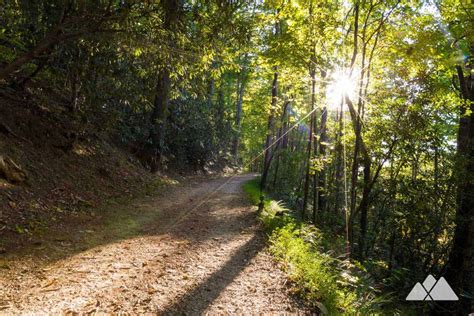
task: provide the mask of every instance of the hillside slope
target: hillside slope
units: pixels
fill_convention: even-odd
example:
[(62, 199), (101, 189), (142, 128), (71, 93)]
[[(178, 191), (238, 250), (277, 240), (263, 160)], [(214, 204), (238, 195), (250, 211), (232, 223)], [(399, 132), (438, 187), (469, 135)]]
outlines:
[(74, 225), (75, 221), (87, 221), (98, 215), (93, 213), (91, 208), (100, 206), (103, 201), (135, 194), (155, 179), (130, 154), (112, 144), (111, 140), (90, 127), (86, 122), (79, 123), (70, 113), (63, 111), (64, 107), (42, 106), (27, 95), (15, 94), (14, 98), (4, 93), (0, 97), (0, 253), (30, 242), (35, 243), (48, 228), (53, 226), (57, 229), (67, 229), (68, 225)]

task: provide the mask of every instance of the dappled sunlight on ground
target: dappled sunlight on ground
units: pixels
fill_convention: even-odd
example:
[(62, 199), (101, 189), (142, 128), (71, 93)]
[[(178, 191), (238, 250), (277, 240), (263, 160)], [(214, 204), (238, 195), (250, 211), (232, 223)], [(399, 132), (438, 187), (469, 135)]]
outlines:
[[(287, 294), (284, 275), (264, 249), (265, 242), (256, 220), (255, 207), (250, 206), (240, 187), (242, 183), (253, 176), (243, 175), (231, 179), (223, 178), (210, 181), (196, 181), (187, 185), (169, 190), (159, 198), (149, 197), (129, 206), (119, 204), (111, 213), (112, 217), (104, 222), (103, 226), (83, 228), (71, 234), (82, 234), (90, 237), (82, 239), (82, 247), (73, 244), (75, 239), (62, 239), (55, 247), (48, 245), (28, 255), (11, 256), (6, 264), (10, 267), (0, 278), (0, 285), (7, 290), (0, 296), (0, 307), (4, 313), (79, 312), (184, 313), (189, 314), (213, 313), (303, 312)], [(54, 260), (54, 249), (61, 253)], [(48, 253), (53, 253), (53, 257), (47, 258)]]

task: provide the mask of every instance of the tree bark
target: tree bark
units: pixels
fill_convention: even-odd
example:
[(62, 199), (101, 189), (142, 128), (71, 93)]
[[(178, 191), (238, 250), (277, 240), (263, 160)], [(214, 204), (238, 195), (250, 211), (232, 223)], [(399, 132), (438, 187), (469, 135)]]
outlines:
[(212, 109), (214, 92), (215, 88), (215, 80), (212, 78), (210, 78), (208, 86), (208, 87), (207, 106), (209, 110)]
[[(274, 65), (274, 73), (272, 85), (272, 92), (271, 106), (268, 121), (267, 132), (265, 144), (265, 151), (264, 155), (263, 170), (261, 178), (260, 187), (262, 191), (265, 189), (270, 166), (273, 156), (271, 153), (271, 146), (273, 137), (274, 127), (274, 117), (277, 103), (278, 99), (278, 67)], [(277, 37), (279, 36), (281, 31), (280, 26), (280, 22), (276, 21), (274, 29), (275, 29), (274, 36)]]
[[(452, 246), (446, 268), (446, 279), (453, 288), (459, 295), (460, 299), (460, 303), (455, 306), (457, 313), (466, 315), (474, 310), (474, 301), (465, 296), (467, 294), (474, 295), (474, 115), (472, 114), (474, 110), (474, 76), (471, 74), (465, 77), (461, 66), (457, 66), (457, 73), (460, 84), (462, 98), (465, 102), (460, 112), (460, 117), (458, 133), (457, 156), (457, 208), (455, 221), (456, 225)], [(470, 107), (471, 114), (467, 115), (466, 107)]]
[[(155, 90), (154, 106), (151, 117), (151, 126), (149, 135), (151, 151), (150, 172), (155, 173), (161, 167), (163, 154), (165, 134), (165, 125), (168, 114), (169, 94), (170, 94), (171, 84), (170, 76), (171, 72), (172, 59), (171, 57), (166, 62), (167, 65), (160, 70), (157, 76), (157, 82)], [(182, 12), (183, 0), (163, 0), (162, 4), (164, 12), (164, 28), (168, 33), (168, 38), (171, 44), (175, 41), (171, 34), (179, 29), (180, 25), (180, 20)]]
[(237, 91), (236, 112), (235, 121), (236, 133), (234, 136), (232, 147), (232, 154), (235, 162), (239, 161), (238, 160), (238, 150), (240, 142), (241, 130), (242, 107), (243, 103), (243, 96), (245, 91), (246, 77), (245, 71), (241, 71), (243, 72), (239, 73), (237, 84)]
[[(224, 87), (224, 83), (222, 82), (225, 78), (221, 78), (221, 83), (219, 86), (217, 93), (217, 106), (215, 111), (217, 120), (216, 125), (218, 131), (223, 131), (226, 127), (226, 125), (224, 121), (225, 115), (225, 104)], [(230, 136), (226, 134), (225, 137), (219, 137), (219, 148), (224, 150), (228, 149), (227, 148), (229, 137)]]
[[(355, 213), (356, 203), (356, 186), (358, 174), (358, 158), (359, 153), (360, 141), (359, 137), (357, 136), (359, 131), (359, 127), (357, 115), (355, 115), (355, 111), (350, 111), (356, 137), (353, 156), (351, 174), (350, 208), (349, 215), (349, 225), (348, 230), (349, 244), (351, 248), (353, 245), (353, 230)], [(358, 52), (359, 22), (359, 1), (356, 1), (354, 8), (354, 18), (353, 47), (353, 51), (351, 59), (350, 68), (350, 75), (352, 75), (354, 68)], [(346, 96), (343, 96), (347, 99), (350, 99)], [(350, 109), (350, 105), (348, 104), (348, 105)]]
[(271, 161), (273, 157), (271, 153), (271, 146), (273, 137), (274, 125), (274, 115), (276, 107), (278, 96), (278, 74), (276, 66), (275, 69), (272, 85), (272, 95), (271, 106), (268, 121), (267, 130), (267, 134), (265, 144), (264, 164), (263, 169), (260, 185), (262, 192), (266, 188), (266, 184)]
[(365, 258), (365, 248), (367, 228), (368, 214), (369, 204), (369, 200), (371, 189), (372, 189), (370, 184), (371, 182), (371, 161), (364, 160), (363, 181), (364, 185), (363, 186), (362, 197), (359, 206), (358, 205), (360, 216), (360, 229), (358, 249), (358, 258), (362, 260)]
[[(344, 193), (343, 176), (344, 172), (343, 149), (342, 139), (343, 135), (343, 101), (341, 101), (340, 111), (337, 119), (338, 121), (338, 130), (336, 135), (335, 158), (335, 179), (334, 202), (334, 215), (336, 216), (340, 213), (339, 211), (341, 208), (341, 204), (343, 204), (345, 192)], [(341, 195), (341, 191), (343, 191), (342, 197)]]
[(170, 74), (168, 69), (163, 69), (158, 76), (154, 101), (154, 106), (151, 118), (150, 142), (152, 151), (151, 154), (150, 170), (153, 174), (158, 171), (161, 165), (164, 145), (165, 124), (167, 116), (170, 89), (171, 85), (170, 78)]
[(315, 71), (311, 69), (310, 73), (311, 79), (311, 110), (312, 112), (310, 118), (309, 130), (307, 147), (307, 151), (306, 168), (305, 175), (304, 190), (303, 203), (301, 213), (303, 221), (304, 220), (308, 201), (310, 182), (310, 177), (311, 159), (313, 142), (314, 134), (313, 128), (315, 123), (315, 113), (314, 109), (315, 105), (315, 92), (316, 84)]
[(274, 154), (276, 155), (276, 163), (274, 175), (273, 174), (272, 188), (275, 188), (278, 176), (279, 167), (280, 163), (280, 153), (282, 148), (283, 142), (283, 136), (286, 131), (284, 122), (285, 122), (286, 117), (287, 109), (289, 105), (289, 101), (285, 101), (283, 105), (283, 109), (280, 121), (280, 126), (278, 130), (277, 138), (277, 142), (275, 146)]
[[(313, 179), (313, 190), (312, 221), (316, 225), (318, 212), (320, 208), (319, 201), (320, 203), (320, 191), (319, 187), (320, 179), (320, 173), (318, 170), (314, 170)], [(313, 157), (319, 158), (319, 147), (318, 138), (316, 137), (317, 133), (317, 119), (315, 116), (312, 121), (313, 127)], [(307, 161), (310, 163), (310, 160)]]
[(319, 203), (318, 201), (319, 206), (319, 210), (321, 214), (325, 211), (326, 207), (326, 169), (327, 171), (325, 160), (326, 153), (327, 133), (327, 108), (324, 106), (321, 113), (320, 135), (319, 150), (319, 155), (323, 161), (323, 165), (322, 170), (319, 171), (319, 182), (318, 189)]

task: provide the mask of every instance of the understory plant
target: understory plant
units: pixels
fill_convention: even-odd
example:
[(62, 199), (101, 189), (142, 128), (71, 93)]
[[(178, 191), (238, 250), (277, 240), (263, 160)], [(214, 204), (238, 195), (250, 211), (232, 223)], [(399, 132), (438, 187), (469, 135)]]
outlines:
[[(363, 314), (380, 313), (384, 304), (388, 301), (388, 297), (381, 295), (374, 285), (372, 279), (361, 265), (343, 259), (337, 258), (329, 251), (325, 251), (322, 245), (328, 244), (324, 233), (313, 225), (299, 221), (293, 212), (285, 207), (283, 203), (269, 199), (265, 199), (264, 208), (259, 215), (268, 236), (270, 246), (269, 250), (282, 265), (290, 280), (293, 292), (302, 299), (311, 308), (317, 309), (323, 314), (333, 315), (359, 313)], [(257, 180), (250, 181), (244, 185), (244, 189), (254, 203), (259, 201), (260, 193)]]

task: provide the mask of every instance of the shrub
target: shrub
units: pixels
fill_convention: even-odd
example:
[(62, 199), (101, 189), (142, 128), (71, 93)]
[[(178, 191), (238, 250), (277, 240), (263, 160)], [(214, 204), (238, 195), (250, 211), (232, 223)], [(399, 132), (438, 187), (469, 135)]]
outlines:
[[(298, 221), (291, 210), (287, 209), (281, 201), (266, 199), (264, 209), (259, 216), (269, 237), (270, 251), (278, 260), (282, 262), (295, 291), (310, 306), (318, 309), (324, 314), (360, 313), (364, 314), (380, 312), (382, 305), (385, 301), (383, 296), (376, 296), (377, 292), (369, 275), (358, 265), (345, 260), (336, 259), (324, 251), (322, 245), (329, 244), (324, 235), (319, 229), (311, 225)], [(249, 195), (252, 202), (259, 203), (260, 192), (257, 178), (244, 184), (244, 189)]]

